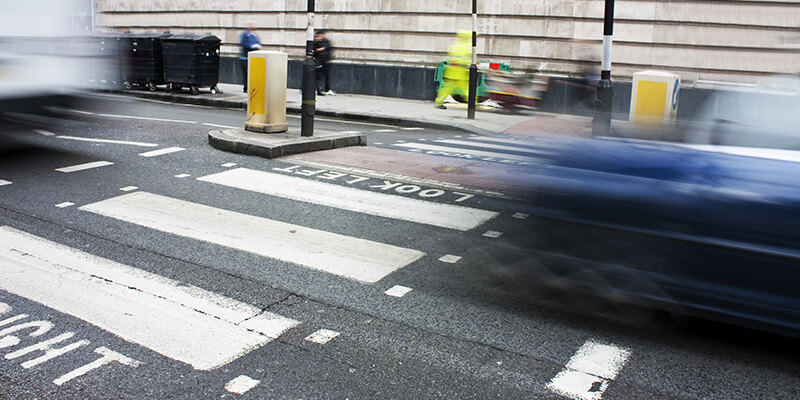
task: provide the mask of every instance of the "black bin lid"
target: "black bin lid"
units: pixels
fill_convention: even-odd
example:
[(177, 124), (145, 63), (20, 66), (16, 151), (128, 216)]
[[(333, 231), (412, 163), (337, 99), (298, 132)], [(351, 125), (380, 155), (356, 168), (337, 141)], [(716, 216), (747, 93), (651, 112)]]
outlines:
[(198, 35), (190, 33), (186, 33), (182, 34), (175, 34), (161, 40), (166, 41), (184, 41), (207, 42), (215, 42), (219, 43), (221, 40), (217, 36), (213, 35)]

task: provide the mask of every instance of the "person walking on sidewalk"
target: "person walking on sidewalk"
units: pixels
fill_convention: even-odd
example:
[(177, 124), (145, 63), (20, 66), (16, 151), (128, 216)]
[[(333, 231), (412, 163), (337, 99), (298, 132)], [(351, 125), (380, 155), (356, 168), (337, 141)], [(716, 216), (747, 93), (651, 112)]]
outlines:
[(318, 95), (336, 95), (330, 88), (330, 62), (333, 57), (333, 51), (331, 43), (326, 37), (326, 30), (318, 30), (315, 34), (313, 46), (314, 48), (314, 57), (317, 67), (317, 71), (316, 75), (317, 81), (317, 91)]
[(248, 77), (247, 73), (248, 59), (248, 52), (261, 49), (260, 41), (257, 35), (253, 32), (255, 28), (255, 23), (252, 21), (246, 21), (246, 31), (242, 32), (240, 36), (240, 41), (239, 43), (242, 48), (242, 54), (240, 58), (242, 66), (243, 78), (243, 92), (247, 93), (247, 87)]
[(466, 100), (468, 96), (469, 86), (469, 68), (471, 61), (471, 53), (472, 49), (471, 44), (472, 32), (462, 30), (457, 33), (456, 38), (449, 47), (448, 52), (448, 59), (449, 65), (445, 67), (443, 75), (443, 80), (438, 90), (437, 96), (435, 100), (435, 107), (445, 109), (443, 102), (450, 95), (455, 94), (460, 95)]

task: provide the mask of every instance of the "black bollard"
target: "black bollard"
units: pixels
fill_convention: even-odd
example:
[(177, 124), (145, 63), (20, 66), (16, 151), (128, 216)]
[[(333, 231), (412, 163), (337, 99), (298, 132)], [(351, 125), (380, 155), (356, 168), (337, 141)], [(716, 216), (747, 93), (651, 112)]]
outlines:
[(313, 45), (313, 41), (307, 41), (306, 46), (306, 57), (303, 63), (302, 86), (301, 121), (301, 136), (308, 137), (313, 136), (314, 126), (314, 120), (316, 104), (316, 65), (312, 57)]

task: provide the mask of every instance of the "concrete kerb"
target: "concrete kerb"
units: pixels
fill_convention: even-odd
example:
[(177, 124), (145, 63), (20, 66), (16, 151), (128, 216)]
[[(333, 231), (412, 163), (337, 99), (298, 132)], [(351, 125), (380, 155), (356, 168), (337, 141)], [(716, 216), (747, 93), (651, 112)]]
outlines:
[(367, 145), (366, 134), (343, 134), (335, 132), (318, 131), (313, 137), (301, 137), (299, 130), (290, 129), (288, 132), (267, 134), (251, 132), (238, 129), (209, 131), (209, 144), (218, 149), (242, 154), (259, 156), (271, 159), (287, 155), (352, 146)]

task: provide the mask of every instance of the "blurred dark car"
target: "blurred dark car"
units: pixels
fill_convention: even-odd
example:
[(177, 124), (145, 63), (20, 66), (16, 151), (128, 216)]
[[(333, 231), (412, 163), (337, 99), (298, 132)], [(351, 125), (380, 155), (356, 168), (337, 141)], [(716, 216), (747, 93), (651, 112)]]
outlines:
[[(770, 158), (762, 152), (759, 157), (693, 149), (683, 145), (621, 139), (590, 139), (561, 142), (542, 141), (542, 148), (548, 150), (529, 176), (531, 214), (535, 216), (535, 229), (525, 241), (536, 254), (526, 264), (537, 283), (575, 293), (587, 292), (628, 302), (667, 309), (674, 312), (737, 323), (795, 335), (800, 331), (800, 163)], [(784, 150), (777, 158), (788, 158)]]

